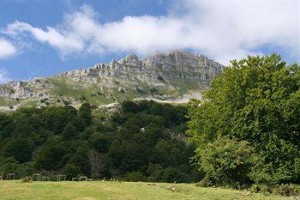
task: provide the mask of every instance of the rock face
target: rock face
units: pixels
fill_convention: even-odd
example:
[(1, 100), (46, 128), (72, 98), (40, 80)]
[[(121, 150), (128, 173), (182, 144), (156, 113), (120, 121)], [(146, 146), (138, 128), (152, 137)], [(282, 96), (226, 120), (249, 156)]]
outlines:
[(180, 80), (191, 80), (200, 81), (202, 85), (207, 85), (212, 78), (222, 70), (223, 66), (220, 64), (203, 56), (181, 51), (175, 51), (164, 54), (157, 54), (146, 58), (140, 61), (135, 55), (129, 55), (118, 62), (114, 60), (108, 64), (96, 64), (95, 66), (88, 69), (69, 71), (59, 75), (74, 78), (72, 79), (79, 82), (104, 83), (108, 87), (114, 87), (113, 83), (110, 84), (111, 81), (116, 80), (125, 81), (132, 84), (138, 84), (143, 83), (157, 85), (167, 85), (166, 82)]
[[(129, 55), (118, 61), (114, 60), (106, 64), (99, 64), (87, 69), (70, 71), (57, 75), (56, 78), (65, 79), (70, 79), (74, 82), (84, 86), (89, 85), (95, 87), (99, 87), (101, 91), (111, 91), (114, 89), (122, 93), (138, 91), (146, 88), (161, 91), (181, 89), (183, 91), (187, 91), (191, 89), (200, 90), (208, 86), (210, 80), (222, 70), (222, 65), (201, 55), (182, 51), (172, 51), (172, 52), (156, 54), (147, 57), (141, 60), (135, 55)], [(51, 78), (37, 78), (27, 82), (22, 82), (18, 81), (0, 85), (0, 97), (7, 98), (18, 98), (43, 97), (52, 95), (48, 91), (56, 87)], [(157, 95), (165, 96), (163, 98), (169, 97), (161, 92)], [(194, 88), (190, 88), (190, 85), (194, 85)], [(183, 90), (183, 84), (185, 88)]]
[(0, 85), (0, 97), (18, 99), (16, 98), (23, 99), (21, 98), (40, 97), (45, 96), (47, 95), (42, 93), (45, 89), (49, 89), (53, 87), (53, 84), (45, 78), (35, 78), (32, 80), (27, 82), (21, 81), (15, 81)]

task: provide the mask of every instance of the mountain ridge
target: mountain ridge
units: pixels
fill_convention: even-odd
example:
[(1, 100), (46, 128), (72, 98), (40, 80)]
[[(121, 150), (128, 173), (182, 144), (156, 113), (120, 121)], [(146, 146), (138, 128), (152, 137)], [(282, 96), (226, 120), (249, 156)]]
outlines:
[(52, 77), (40, 78), (34, 78), (29, 81), (15, 81), (0, 85), (0, 106), (6, 106), (13, 107), (22, 104), (27, 103), (38, 106), (42, 106), (62, 104), (79, 104), (86, 101), (96, 105), (100, 105), (122, 101), (127, 99), (146, 98), (151, 98), (161, 100), (167, 100), (174, 99), (185, 96), (194, 92), (198, 92), (207, 88), (209, 83), (212, 78), (222, 71), (224, 66), (202, 55), (184, 51), (169, 51), (171, 52), (153, 54), (140, 60), (136, 55), (131, 54), (117, 61), (113, 59), (110, 63), (98, 63), (93, 66), (88, 68), (75, 70), (64, 72)]

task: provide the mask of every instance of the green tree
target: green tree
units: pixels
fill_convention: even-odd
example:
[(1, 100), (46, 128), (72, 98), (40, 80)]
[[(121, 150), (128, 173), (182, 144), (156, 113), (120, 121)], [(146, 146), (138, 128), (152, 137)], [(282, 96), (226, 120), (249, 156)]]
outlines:
[(5, 139), (5, 138), (10, 136), (13, 131), (13, 129), (15, 129), (13, 122), (13, 120), (12, 116), (2, 113), (0, 113), (0, 139)]
[(72, 139), (76, 138), (77, 134), (77, 132), (76, 128), (73, 124), (69, 123), (68, 123), (64, 129), (62, 133), (64, 139)]
[[(87, 154), (88, 152), (86, 151), (88, 150), (83, 147), (79, 147), (76, 151), (70, 158), (66, 164), (64, 170), (67, 170), (68, 172), (69, 177), (70, 179), (72, 175), (74, 177), (77, 175), (83, 175), (90, 176), (90, 163)], [(78, 174), (75, 174), (76, 173)]]
[(92, 121), (92, 116), (91, 107), (89, 103), (83, 103), (79, 109), (79, 110), (78, 114), (81, 119), (85, 122), (86, 126), (86, 127), (91, 125)]
[(139, 111), (139, 107), (135, 102), (131, 101), (125, 101), (123, 102), (122, 103), (122, 111), (126, 113), (135, 113)]
[(57, 171), (55, 170), (60, 170), (65, 164), (67, 159), (66, 157), (68, 152), (67, 149), (67, 147), (63, 145), (58, 140), (54, 140), (47, 143), (42, 150), (39, 155), (36, 162), (36, 167), (40, 169), (52, 170)]
[(91, 146), (98, 152), (103, 153), (107, 153), (109, 149), (111, 141), (111, 137), (107, 136), (109, 135), (101, 134), (93, 134), (92, 136), (91, 134), (90, 140)]
[(31, 141), (27, 139), (21, 138), (15, 138), (17, 139), (12, 139), (8, 141), (4, 149), (4, 156), (7, 157), (12, 157), (16, 160), (21, 163), (30, 161), (32, 158), (33, 145)]
[[(292, 65), (288, 66), (284, 61), (281, 61), (280, 56), (273, 54), (273, 55), (261, 57), (257, 56), (254, 57), (250, 56), (239, 61), (233, 60), (230, 67), (225, 68), (223, 72), (212, 81), (209, 90), (203, 93), (203, 100), (192, 100), (189, 104), (188, 112), (189, 120), (187, 133), (192, 136), (193, 140), (197, 146), (198, 155), (208, 145), (225, 136), (238, 141), (247, 141), (250, 145), (254, 147), (254, 151), (259, 155), (259, 161), (249, 174), (252, 180), (256, 182), (272, 183), (291, 182), (299, 182), (299, 179), (295, 179), (295, 158), (299, 158), (300, 154), (299, 146), (300, 142), (300, 87), (299, 65)], [(267, 180), (266, 177), (272, 177)]]
[(45, 123), (46, 124), (45, 127), (46, 128), (51, 131), (52, 131), (56, 134), (61, 134), (68, 122), (69, 122), (68, 119), (71, 119), (72, 112), (69, 110), (72, 110), (71, 107), (48, 107), (44, 109), (41, 115), (41, 117)]

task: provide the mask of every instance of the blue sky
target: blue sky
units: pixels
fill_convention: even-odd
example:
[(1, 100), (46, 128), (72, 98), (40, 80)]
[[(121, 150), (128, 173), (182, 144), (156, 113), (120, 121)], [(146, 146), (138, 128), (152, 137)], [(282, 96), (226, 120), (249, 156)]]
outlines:
[(274, 52), (281, 54), (283, 59), (291, 63), (300, 62), (300, 1), (246, 1), (242, 2), (232, 1), (145, 0), (141, 1), (135, 0), (109, 0), (90, 1), (52, 0), (47, 1), (35, 0), (0, 0), (0, 82), (5, 82), (13, 80), (28, 80), (34, 77), (50, 76), (64, 71), (92, 66), (97, 63), (107, 63), (114, 58), (119, 59), (129, 53), (134, 53), (141, 57), (157, 52), (178, 49), (187, 49), (210, 57), (224, 64), (228, 64), (229, 60), (236, 58), (242, 58), (248, 55), (264, 55)]

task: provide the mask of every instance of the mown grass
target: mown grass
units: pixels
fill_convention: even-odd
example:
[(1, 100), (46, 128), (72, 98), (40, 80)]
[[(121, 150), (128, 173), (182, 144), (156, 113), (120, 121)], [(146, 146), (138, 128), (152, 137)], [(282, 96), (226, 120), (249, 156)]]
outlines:
[(193, 184), (169, 184), (165, 183), (119, 182), (107, 182), (109, 181), (102, 182), (98, 181), (86, 182), (41, 182), (23, 183), (19, 180), (15, 181), (0, 181), (0, 200), (7, 200), (17, 199), (28, 200), (46, 200), (50, 199), (61, 200), (71, 199), (82, 200), (94, 200), (98, 199), (105, 200), (115, 200), (113, 199), (132, 200), (138, 199), (145, 200), (154, 200), (159, 199), (166, 200), (170, 199), (171, 200), (181, 199), (188, 200), (230, 200), (234, 199), (237, 200), (241, 199), (246, 200), (262, 200), (264, 199), (269, 200), (292, 199), (289, 197), (284, 197), (280, 196), (259, 194), (242, 191), (228, 189), (214, 188), (208, 188), (198, 187)]

